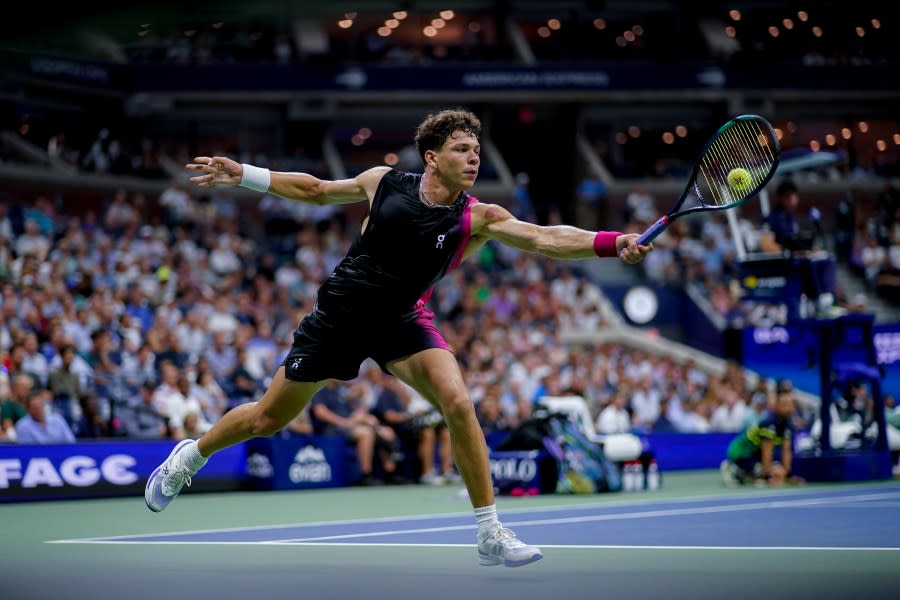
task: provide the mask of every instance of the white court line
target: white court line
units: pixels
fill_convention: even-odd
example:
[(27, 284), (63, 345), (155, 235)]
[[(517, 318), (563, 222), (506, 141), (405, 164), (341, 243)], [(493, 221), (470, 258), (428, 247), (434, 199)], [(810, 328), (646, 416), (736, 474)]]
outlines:
[[(67, 544), (71, 543), (101, 545), (121, 545), (138, 543), (144, 545), (253, 546), (313, 547), (358, 548), (464, 548), (471, 550), (477, 546), (473, 544), (425, 543), (380, 543), (312, 542), (291, 542), (277, 541), (273, 542), (227, 541), (160, 541), (130, 542), (119, 540), (61, 540), (46, 543)], [(717, 551), (721, 550), (740, 551), (864, 551), (872, 552), (900, 551), (900, 547), (834, 547), (794, 546), (726, 546), (625, 545), (552, 545), (542, 544), (541, 549), (598, 550), (678, 550)]]
[(900, 502), (895, 501), (893, 502), (866, 501), (861, 503), (835, 501), (835, 502), (824, 505), (830, 508), (866, 508), (864, 509), (873, 508), (900, 508)]
[[(638, 504), (671, 504), (704, 503), (728, 500), (738, 500), (769, 497), (781, 497), (799, 495), (811, 495), (838, 500), (845, 497), (841, 493), (856, 490), (879, 490), (886, 486), (873, 486), (866, 484), (849, 484), (849, 488), (832, 488), (820, 490), (800, 489), (755, 490), (744, 493), (730, 493), (666, 499), (655, 498), (649, 495), (641, 497), (636, 494), (627, 500), (565, 505), (537, 506), (506, 508), (502, 511), (504, 515), (539, 512), (565, 512), (622, 507)], [(292, 527), (324, 527), (340, 525), (365, 524), (384, 522), (406, 522), (470, 516), (471, 512), (466, 510), (458, 512), (417, 515), (376, 517), (254, 526), (183, 530), (172, 532), (132, 534), (44, 541), (47, 543), (83, 543), (94, 540), (105, 541), (124, 540), (129, 541), (138, 536), (184, 535), (274, 530)]]
[[(900, 492), (848, 495), (837, 498), (820, 498), (787, 500), (758, 503), (750, 503), (688, 508), (657, 510), (575, 517), (509, 521), (506, 525), (519, 527), (524, 526), (565, 524), (689, 515), (758, 510), (777, 508), (797, 508), (827, 505), (837, 499), (843, 502), (854, 501), (862, 502), (872, 499), (878, 500), (893, 497), (900, 497)], [(170, 540), (162, 541), (123, 539), (124, 536), (105, 539), (92, 538), (79, 540), (54, 540), (45, 543), (150, 544), (207, 544), (240, 545), (250, 544), (265, 545), (296, 544), (310, 544), (338, 540), (425, 533), (434, 533), (475, 529), (475, 524), (380, 531), (266, 541), (244, 542), (229, 541), (215, 542), (203, 542)]]
[[(643, 511), (624, 513), (574, 517), (512, 521), (505, 523), (511, 527), (517, 527), (539, 525), (552, 525), (663, 517), (732, 512), (778, 508), (792, 508), (816, 506), (829, 503), (833, 499), (809, 499), (807, 500), (790, 500), (760, 503), (751, 503), (704, 507)], [(346, 534), (281, 540), (276, 541), (289, 543), (296, 542), (308, 542), (411, 534), (455, 531), (475, 528), (474, 524), (473, 525), (453, 526)], [(855, 500), (880, 499), (890, 497), (900, 497), (900, 492), (884, 494), (870, 494), (842, 497), (842, 501)]]

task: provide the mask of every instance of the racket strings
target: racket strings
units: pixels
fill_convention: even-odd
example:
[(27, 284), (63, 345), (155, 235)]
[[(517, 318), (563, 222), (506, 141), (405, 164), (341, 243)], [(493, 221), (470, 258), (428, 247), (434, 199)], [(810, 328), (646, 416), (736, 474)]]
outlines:
[[(741, 202), (755, 192), (767, 181), (771, 171), (777, 162), (777, 144), (768, 128), (763, 128), (756, 119), (735, 121), (720, 131), (701, 159), (694, 187), (699, 201), (705, 205), (725, 206)], [(728, 184), (727, 176), (735, 168), (743, 168), (749, 173), (751, 181), (737, 190)]]
[(749, 173), (751, 180), (747, 185), (741, 187), (741, 191), (748, 191), (755, 188), (764, 178), (757, 173), (755, 155), (750, 148), (757, 136), (758, 131), (752, 132), (738, 123), (736, 126), (728, 128), (721, 132), (710, 148), (709, 159), (704, 164), (704, 177), (712, 199), (715, 204), (720, 206), (729, 204), (740, 199), (741, 194), (736, 195), (734, 189), (727, 183), (727, 175), (732, 169), (743, 168)]

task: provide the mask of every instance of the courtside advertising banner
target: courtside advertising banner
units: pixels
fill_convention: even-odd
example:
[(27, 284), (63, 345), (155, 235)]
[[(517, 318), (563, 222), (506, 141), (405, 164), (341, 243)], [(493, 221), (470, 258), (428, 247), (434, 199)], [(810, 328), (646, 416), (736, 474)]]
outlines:
[(271, 438), (255, 438), (248, 441), (246, 457), (248, 484), (252, 489), (307, 489), (347, 486), (349, 478), (347, 466), (347, 444), (344, 436), (302, 436), (286, 438), (276, 436)]
[[(0, 444), (0, 502), (118, 496), (141, 495), (149, 475), (168, 455), (174, 446), (172, 441), (135, 441), (131, 442), (81, 442), (74, 444), (34, 445)], [(192, 491), (216, 491), (240, 489), (246, 475), (246, 449), (241, 444), (219, 452), (192, 480)]]

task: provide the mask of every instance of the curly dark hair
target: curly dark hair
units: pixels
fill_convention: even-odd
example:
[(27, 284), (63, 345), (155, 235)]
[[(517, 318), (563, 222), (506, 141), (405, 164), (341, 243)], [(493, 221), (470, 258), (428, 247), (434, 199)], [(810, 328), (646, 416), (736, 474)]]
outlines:
[(472, 113), (462, 109), (448, 109), (427, 116), (417, 129), (415, 139), (416, 146), (420, 156), (425, 163), (424, 155), (427, 150), (437, 150), (443, 145), (453, 132), (462, 131), (479, 139), (481, 132), (481, 121)]

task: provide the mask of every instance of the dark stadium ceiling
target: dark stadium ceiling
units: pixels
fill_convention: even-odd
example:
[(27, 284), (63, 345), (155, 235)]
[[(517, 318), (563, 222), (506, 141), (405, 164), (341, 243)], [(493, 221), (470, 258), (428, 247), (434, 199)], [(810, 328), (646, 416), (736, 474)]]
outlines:
[[(846, 3), (835, 0), (808, 0), (804, 2), (773, 2), (754, 0), (679, 2), (664, 0), (366, 0), (340, 1), (266, 0), (221, 0), (217, 2), (174, 2), (170, 0), (118, 2), (59, 3), (49, 10), (40, 3), (19, 3), (14, 16), (9, 15), (0, 21), (0, 55), (5, 48), (62, 54), (74, 57), (105, 58), (98, 51), (104, 44), (111, 46), (132, 43), (141, 27), (151, 27), (156, 34), (170, 34), (185, 30), (206, 28), (215, 23), (247, 29), (260, 26), (281, 27), (300, 19), (324, 19), (341, 18), (346, 12), (374, 16), (400, 10), (423, 14), (449, 9), (459, 12), (490, 14), (495, 18), (508, 15), (514, 19), (562, 17), (592, 19), (596, 17), (613, 18), (630, 18), (653, 13), (686, 16), (723, 15), (729, 10), (793, 10), (807, 8), (822, 13), (845, 13)], [(858, 0), (853, 3), (855, 15), (862, 15), (869, 7), (884, 12), (886, 3)]]
[[(681, 2), (661, 0), (357, 0), (352, 2), (285, 0), (230, 0), (190, 3), (161, 0), (156, 1), (112, 2), (108, 1), (77, 3), (59, 3), (50, 10), (39, 3), (20, 3), (16, 9), (17, 17), (8, 16), (0, 21), (0, 47), (55, 49), (69, 48), (76, 51), (83, 45), (85, 33), (102, 33), (115, 40), (124, 35), (133, 35), (137, 27), (149, 24), (161, 30), (196, 26), (221, 21), (255, 23), (286, 23), (299, 18), (331, 18), (350, 12), (371, 15), (401, 10), (417, 13), (436, 12), (447, 9), (472, 13), (480, 12), (515, 17), (556, 17), (568, 15), (587, 18), (636, 16), (649, 13), (721, 14), (730, 9), (749, 10), (753, 9), (802, 8), (806, 4), (817, 11), (846, 11), (846, 3), (833, 0), (811, 0), (805, 3), (756, 1), (752, 0)], [(853, 3), (855, 13), (859, 14), (868, 6), (885, 8), (883, 3), (858, 0)]]

